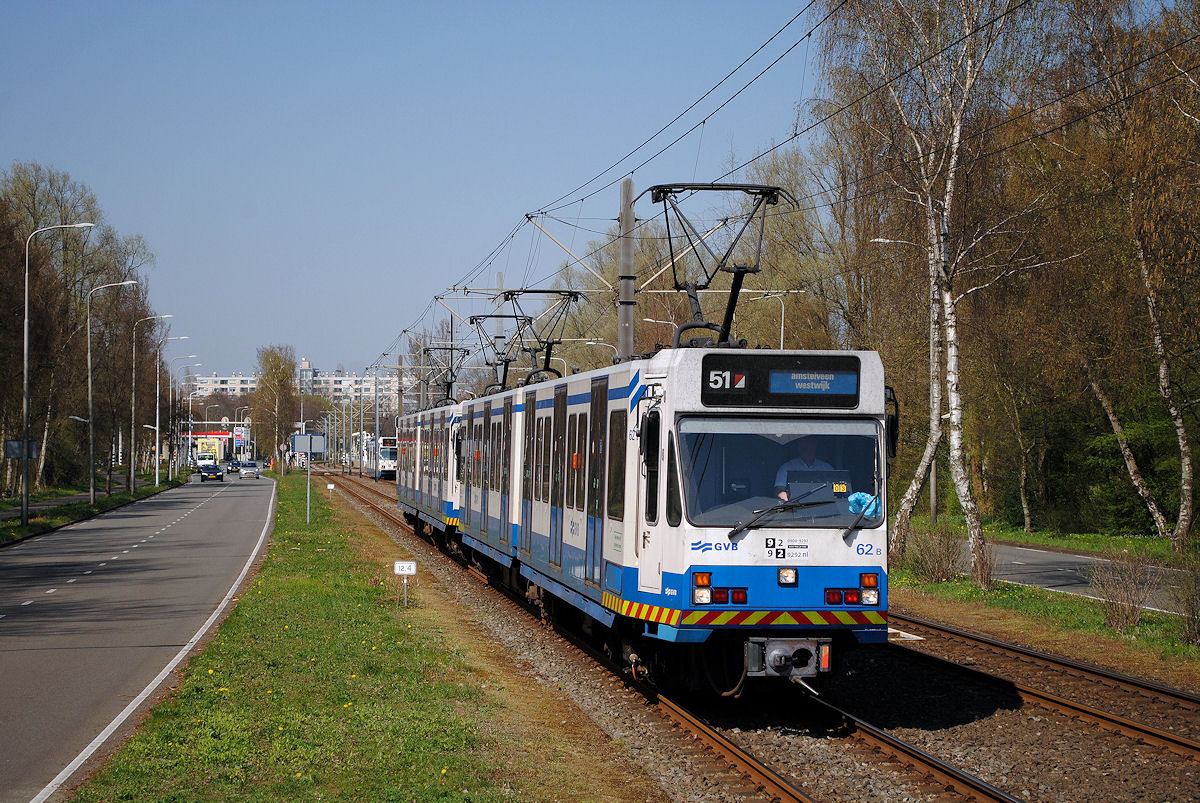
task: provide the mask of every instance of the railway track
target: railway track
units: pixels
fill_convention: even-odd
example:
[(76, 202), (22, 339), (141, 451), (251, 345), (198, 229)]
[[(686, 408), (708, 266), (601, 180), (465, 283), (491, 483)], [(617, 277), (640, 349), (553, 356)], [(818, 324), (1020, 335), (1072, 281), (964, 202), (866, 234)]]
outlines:
[[(1102, 684), (1107, 687), (1129, 693), (1181, 711), (1185, 717), (1194, 719), (1196, 712), (1200, 710), (1200, 697), (1141, 679), (1004, 642), (981, 635), (921, 619), (892, 614), (888, 617), (891, 623), (934, 634), (990, 653), (1055, 671), (1074, 681)], [(1157, 746), (1194, 761), (1200, 761), (1200, 742), (1178, 733), (1121, 716), (1014, 680), (1001, 678), (996, 675), (906, 647), (910, 651), (926, 660), (946, 663), (989, 682), (1009, 683), (1025, 701), (1077, 720), (1084, 721), (1143, 743)]]
[[(719, 772), (739, 777), (747, 792), (764, 799), (783, 801), (808, 801), (813, 799), (807, 793), (780, 776), (764, 763), (739, 747), (683, 705), (660, 695), (622, 677), (619, 669), (570, 634), (555, 631), (580, 655), (607, 668), (651, 704), (693, 740), (700, 754)], [(904, 766), (913, 776), (942, 787), (953, 795), (964, 799), (986, 801), (1014, 801), (1012, 797), (970, 774), (946, 763), (910, 744), (825, 701), (817, 700), (818, 704), (843, 722), (841, 730), (866, 746), (867, 750), (889, 763)], [(345, 493), (411, 534), (413, 530), (396, 511), (394, 496), (372, 483), (350, 475), (328, 472), (323, 475), (330, 479)], [(458, 564), (465, 572), (484, 584), (490, 584), (487, 576), (475, 567)], [(503, 596), (527, 612), (528, 607), (509, 595)]]

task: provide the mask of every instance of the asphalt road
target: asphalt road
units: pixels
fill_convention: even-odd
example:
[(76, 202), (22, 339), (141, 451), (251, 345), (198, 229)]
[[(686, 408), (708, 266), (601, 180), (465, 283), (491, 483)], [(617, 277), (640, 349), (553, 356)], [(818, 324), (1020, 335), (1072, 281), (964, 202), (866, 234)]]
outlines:
[[(1006, 544), (995, 544), (996, 568), (993, 576), (998, 580), (1039, 587), (1058, 592), (1081, 595), (1099, 599), (1102, 595), (1091, 583), (1091, 569), (1102, 559), (1094, 556), (1066, 553)], [(1155, 569), (1156, 585), (1147, 602), (1148, 607), (1174, 612), (1177, 606), (1171, 596), (1171, 588), (1178, 583), (1176, 571)], [(969, 571), (970, 558), (968, 553), (963, 560), (964, 571)]]
[(100, 738), (118, 727), (114, 720), (154, 694), (173, 666), (215, 621), (264, 542), (274, 502), (273, 481), (229, 478), (225, 483), (191, 483), (87, 521), (0, 550), (0, 801), (28, 801), (50, 791), (46, 786), (67, 780), (59, 776)]

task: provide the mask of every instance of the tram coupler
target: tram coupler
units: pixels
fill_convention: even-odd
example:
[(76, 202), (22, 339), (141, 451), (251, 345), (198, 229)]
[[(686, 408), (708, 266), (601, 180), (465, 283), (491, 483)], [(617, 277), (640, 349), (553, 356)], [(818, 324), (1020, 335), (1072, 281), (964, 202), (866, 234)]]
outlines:
[(831, 671), (831, 639), (750, 637), (745, 643), (745, 664), (747, 676), (768, 677), (784, 677), (800, 683), (804, 677), (816, 677), (819, 673)]

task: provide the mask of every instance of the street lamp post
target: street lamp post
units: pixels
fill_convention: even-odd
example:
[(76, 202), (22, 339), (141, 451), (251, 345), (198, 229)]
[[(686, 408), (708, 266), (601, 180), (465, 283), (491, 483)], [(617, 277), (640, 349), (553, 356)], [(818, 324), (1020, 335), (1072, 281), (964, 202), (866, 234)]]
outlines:
[(748, 300), (748, 303), (768, 299), (777, 299), (780, 303), (780, 332), (779, 336), (780, 340), (779, 350), (784, 349), (784, 318), (785, 312), (784, 301), (784, 297), (782, 293), (779, 294), (770, 294), (764, 295), (754, 298)]
[(613, 345), (602, 341), (592, 340), (587, 340), (584, 344), (594, 346), (603, 346), (613, 350), (613, 362), (616, 364), (619, 353), (617, 348)]
[(128, 491), (133, 494), (135, 487), (135, 478), (136, 458), (135, 454), (136, 434), (136, 331), (138, 324), (152, 320), (171, 318), (172, 314), (164, 314), (145, 317), (134, 322), (132, 329), (131, 395), (131, 436), (129, 446), (129, 458)]
[(189, 336), (167, 337), (159, 346), (159, 354), (155, 364), (156, 380), (156, 402), (154, 430), (155, 434), (154, 456), (155, 470), (155, 486), (159, 485), (160, 471), (161, 442), (160, 429), (160, 382), (162, 355), (162, 348), (166, 341), (189, 339)]
[(26, 526), (29, 521), (29, 463), (30, 441), (29, 437), (30, 419), (29, 348), (29, 324), (30, 320), (29, 309), (30, 286), (29, 279), (29, 248), (32, 238), (39, 233), (56, 229), (79, 228), (91, 228), (95, 224), (88, 222), (56, 225), (37, 229), (28, 236), (25, 247), (23, 350), (23, 385), (22, 438), (21, 450), (22, 472), (21, 525)]
[(192, 398), (204, 392), (198, 389), (192, 391), (188, 396), (189, 433), (188, 442), (188, 457), (191, 458), (191, 453), (194, 446), (194, 419), (192, 413)]
[(94, 506), (96, 499), (95, 494), (94, 431), (94, 415), (93, 392), (91, 324), (91, 301), (93, 293), (108, 288), (137, 284), (137, 280), (128, 280), (120, 282), (104, 284), (91, 289), (87, 295), (86, 303), (87, 315), (86, 319), (88, 386), (88, 423), (89, 458), (88, 462), (89, 484), (89, 503)]
[[(173, 371), (174, 373), (174, 362), (180, 359), (192, 359), (198, 356), (194, 354), (171, 359), (171, 367), (169, 373), (169, 405), (168, 418), (171, 425), (171, 458), (168, 465), (168, 480), (178, 475), (178, 458), (176, 446), (176, 429), (173, 411), (173, 404), (175, 397)], [(200, 367), (203, 363), (195, 363), (184, 367), (188, 368)]]
[[(239, 417), (242, 410), (248, 410), (251, 408), (248, 406), (239, 406), (235, 408), (235, 412), (233, 418), (233, 422), (232, 426), (236, 428), (242, 424), (242, 419)], [(237, 453), (237, 440), (235, 436), (234, 442), (235, 456)]]

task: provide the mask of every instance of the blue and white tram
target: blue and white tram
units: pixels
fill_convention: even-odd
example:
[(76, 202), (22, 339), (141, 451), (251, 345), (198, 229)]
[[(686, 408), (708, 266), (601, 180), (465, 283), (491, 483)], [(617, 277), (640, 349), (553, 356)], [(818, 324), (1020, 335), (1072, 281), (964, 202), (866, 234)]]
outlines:
[(797, 352), (686, 348), (407, 415), (400, 421), (399, 504), (413, 522), (430, 525), (438, 538), (471, 555), (502, 580), (540, 601), (551, 615), (580, 614), (587, 629), (602, 632), (613, 652), (660, 681), (709, 685), (727, 693), (739, 690), (748, 676), (788, 677), (800, 683), (832, 671), (836, 654), (846, 646), (887, 640), (886, 460), (894, 447), (896, 416), (888, 414), (882, 364), (875, 352)]

